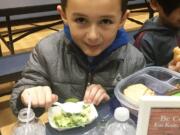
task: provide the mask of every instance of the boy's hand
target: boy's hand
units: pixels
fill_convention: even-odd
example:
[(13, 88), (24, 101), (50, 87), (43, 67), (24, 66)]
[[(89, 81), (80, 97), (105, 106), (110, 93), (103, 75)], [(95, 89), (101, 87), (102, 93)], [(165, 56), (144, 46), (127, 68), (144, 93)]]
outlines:
[(178, 62), (174, 62), (173, 60), (168, 64), (168, 68), (174, 71), (179, 72), (180, 72), (180, 61)]
[(21, 95), (21, 101), (26, 105), (28, 105), (28, 100), (30, 95), (31, 97), (31, 99), (32, 107), (37, 108), (35, 107), (40, 107), (49, 108), (52, 104), (58, 100), (58, 96), (54, 94), (52, 94), (52, 92), (50, 88), (51, 87), (45, 86), (36, 86), (38, 87), (29, 88), (24, 90)]
[(97, 84), (93, 84), (89, 86), (86, 88), (84, 99), (84, 102), (88, 103), (92, 103), (96, 105), (98, 105), (103, 101), (108, 101), (110, 98), (108, 94), (107, 94), (105, 90), (101, 85)]

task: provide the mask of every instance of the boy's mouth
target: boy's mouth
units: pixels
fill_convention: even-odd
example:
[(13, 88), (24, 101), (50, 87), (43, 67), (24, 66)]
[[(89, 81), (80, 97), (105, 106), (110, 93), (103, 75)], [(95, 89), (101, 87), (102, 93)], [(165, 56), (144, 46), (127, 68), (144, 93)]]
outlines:
[(91, 49), (99, 48), (100, 44), (93, 44), (85, 43), (88, 48), (93, 48)]
[(94, 51), (98, 50), (99, 46), (100, 45), (86, 45), (86, 47), (90, 50), (94, 50)]

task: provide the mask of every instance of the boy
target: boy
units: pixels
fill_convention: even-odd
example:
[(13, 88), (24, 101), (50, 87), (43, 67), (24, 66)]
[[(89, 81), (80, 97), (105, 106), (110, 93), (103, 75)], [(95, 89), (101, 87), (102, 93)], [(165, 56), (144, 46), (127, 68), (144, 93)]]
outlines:
[(32, 106), (36, 114), (42, 113), (43, 109), (51, 106), (56, 101), (64, 102), (68, 98), (78, 98), (79, 100), (83, 100), (87, 103), (91, 103), (98, 105), (102, 102), (110, 99), (110, 95), (113, 93), (113, 89), (117, 82), (121, 79), (144, 67), (144, 63), (145, 61), (143, 56), (136, 48), (131, 45), (128, 45), (127, 36), (123, 29), (120, 29), (123, 25), (127, 17), (126, 7), (127, 1), (125, 0), (68, 0), (62, 0), (61, 6), (57, 6), (57, 9), (61, 15), (65, 25), (64, 30), (49, 36), (41, 41), (40, 42), (33, 51), (31, 56), (22, 75), (22, 79), (18, 82), (13, 90), (11, 101), (11, 106), (15, 114), (26, 104), (27, 106), (29, 94), (32, 99)]
[[(180, 45), (180, 0), (172, 0), (174, 1), (168, 0), (151, 0), (150, 4), (151, 4), (152, 9), (158, 12), (159, 16), (154, 17), (146, 21), (143, 26), (135, 36), (135, 45), (144, 55), (146, 60), (147, 66), (153, 66), (151, 65), (158, 66), (167, 66), (170, 61), (172, 60), (173, 56), (173, 50), (176, 46)], [(177, 69), (176, 70), (179, 68), (180, 70), (180, 66), (176, 65), (173, 65), (175, 66), (179, 66), (175, 68)], [(169, 68), (173, 66), (171, 64), (170, 63)]]

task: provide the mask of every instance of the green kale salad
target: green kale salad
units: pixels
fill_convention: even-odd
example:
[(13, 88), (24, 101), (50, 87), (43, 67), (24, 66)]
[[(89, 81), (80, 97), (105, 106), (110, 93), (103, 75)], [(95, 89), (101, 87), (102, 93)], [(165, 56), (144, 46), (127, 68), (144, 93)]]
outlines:
[[(60, 128), (69, 128), (78, 127), (82, 126), (82, 127), (86, 125), (86, 124), (90, 122), (90, 119), (91, 109), (89, 104), (83, 104), (82, 106), (82, 110), (78, 113), (70, 113), (63, 111), (63, 108), (60, 114), (59, 112), (57, 115), (54, 115), (53, 120), (57, 127)], [(73, 109), (75, 109), (74, 107)]]

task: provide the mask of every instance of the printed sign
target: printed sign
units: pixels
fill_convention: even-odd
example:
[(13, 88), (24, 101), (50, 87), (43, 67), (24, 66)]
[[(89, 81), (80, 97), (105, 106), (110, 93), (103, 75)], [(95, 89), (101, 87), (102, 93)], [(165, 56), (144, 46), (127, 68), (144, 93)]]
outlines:
[(180, 134), (180, 109), (178, 108), (171, 109), (167, 108), (152, 108), (151, 110), (149, 123), (148, 130), (148, 135), (176, 135)]
[(137, 131), (136, 135), (180, 135), (180, 99), (179, 97), (169, 96), (146, 96), (141, 99), (140, 104), (139, 112), (138, 117)]

